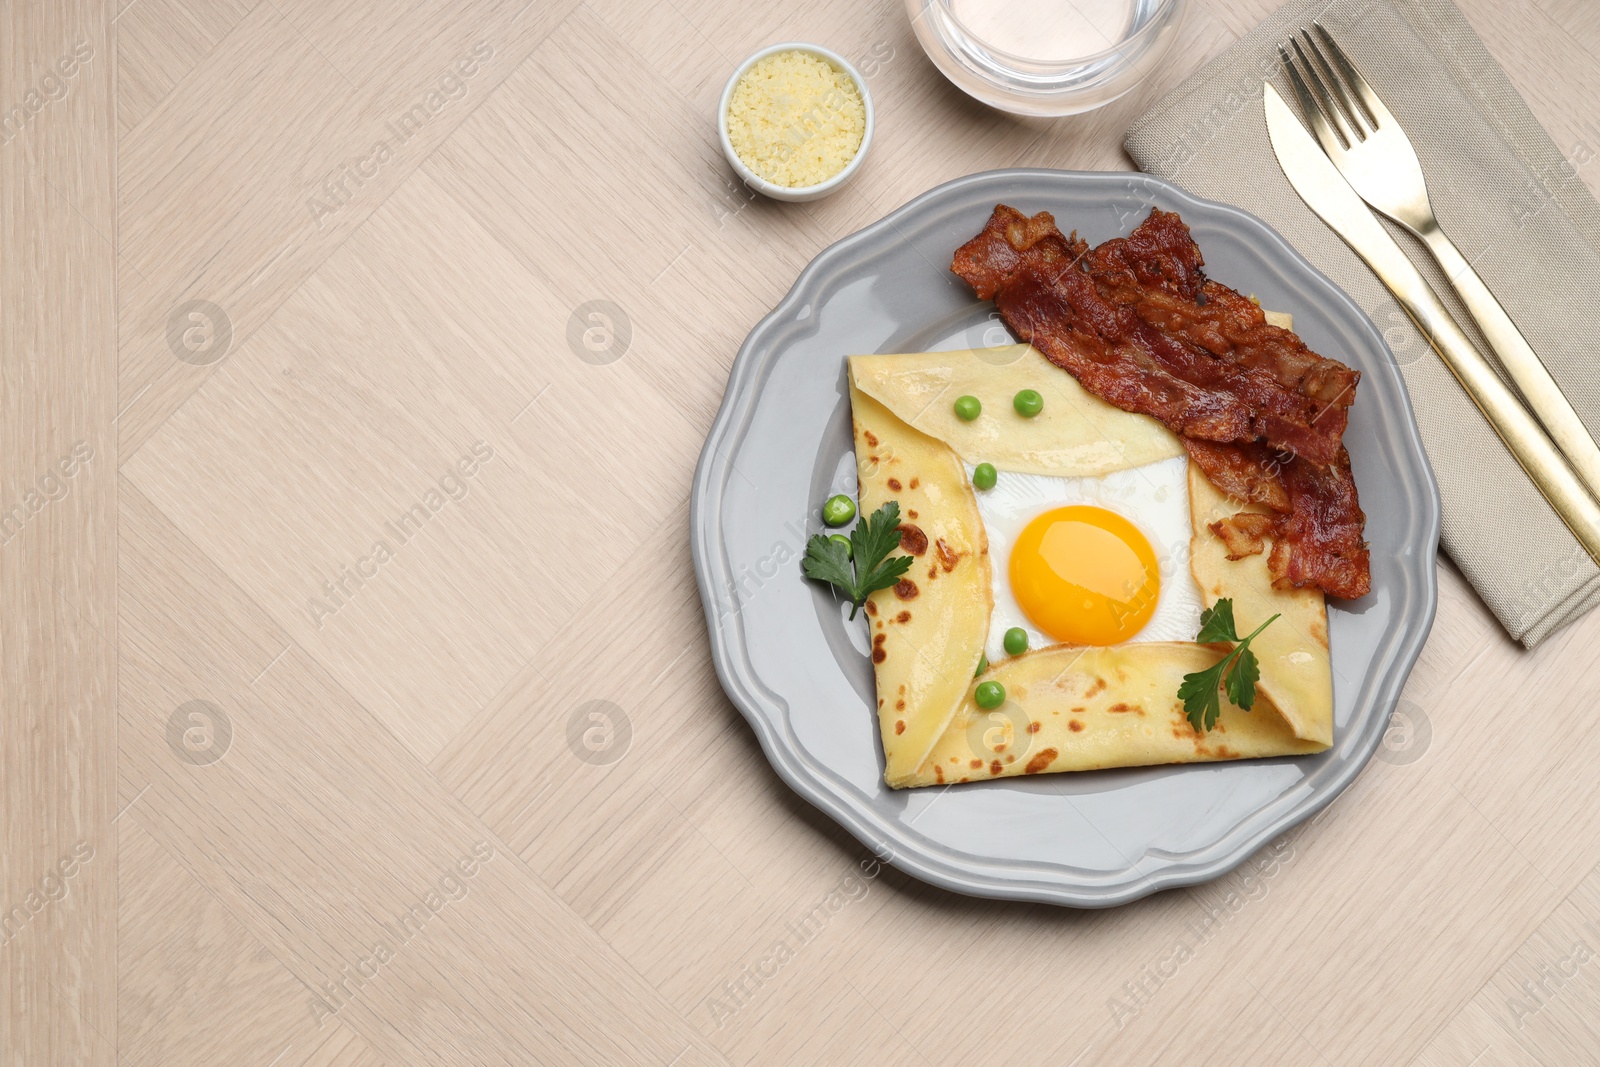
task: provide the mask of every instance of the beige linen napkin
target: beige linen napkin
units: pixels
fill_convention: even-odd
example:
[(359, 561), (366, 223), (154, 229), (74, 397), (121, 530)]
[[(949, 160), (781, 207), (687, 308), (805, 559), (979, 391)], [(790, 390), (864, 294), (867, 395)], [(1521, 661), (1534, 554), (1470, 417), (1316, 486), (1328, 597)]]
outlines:
[[(1129, 131), (1124, 145), (1141, 168), (1203, 196), (1241, 206), (1269, 223), (1355, 300), (1382, 330), (1402, 369), (1443, 501), (1442, 545), (1510, 634), (1529, 648), (1600, 601), (1600, 572), (1537, 491), (1378, 278), (1297, 196), (1279, 169), (1268, 139), (1260, 94), (1264, 77), (1295, 107), (1275, 49), (1290, 33), (1318, 19), (1342, 44), (1405, 128), (1421, 158), (1437, 216), (1514, 319), (1593, 433), (1600, 431), (1600, 389), (1591, 316), (1600, 292), (1600, 208), (1577, 174), (1582, 165), (1600, 166), (1593, 147), (1577, 144), (1564, 153), (1551, 140), (1450, 0), (1293, 0), (1152, 108)], [(1419, 242), (1384, 220), (1481, 351), (1494, 358), (1445, 279)]]

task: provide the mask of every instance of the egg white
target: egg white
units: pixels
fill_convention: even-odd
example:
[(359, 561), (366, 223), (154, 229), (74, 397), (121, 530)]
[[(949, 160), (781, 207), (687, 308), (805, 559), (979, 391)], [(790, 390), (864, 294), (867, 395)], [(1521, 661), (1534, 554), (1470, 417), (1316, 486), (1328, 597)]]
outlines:
[(991, 663), (1006, 659), (1002, 638), (1010, 627), (1021, 627), (1028, 633), (1030, 650), (1060, 643), (1040, 630), (1023, 612), (1012, 591), (1009, 578), (1010, 558), (1016, 539), (1031, 520), (1043, 512), (1068, 505), (1092, 505), (1120, 514), (1134, 524), (1148, 539), (1158, 559), (1160, 591), (1152, 619), (1129, 641), (1192, 641), (1200, 627), (1201, 594), (1189, 570), (1191, 523), (1187, 483), (1188, 456), (1179, 456), (1101, 476), (1059, 477), (1000, 471), (993, 489), (974, 491), (987, 536), (992, 567), (993, 612), (984, 651)]

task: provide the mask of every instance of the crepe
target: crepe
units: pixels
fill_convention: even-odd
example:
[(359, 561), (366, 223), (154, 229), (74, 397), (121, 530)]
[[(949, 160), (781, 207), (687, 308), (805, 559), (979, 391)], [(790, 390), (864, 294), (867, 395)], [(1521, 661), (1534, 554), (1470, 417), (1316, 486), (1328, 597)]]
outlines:
[(902, 524), (902, 549), (917, 559), (897, 586), (875, 592), (865, 602), (875, 672), (880, 730), (886, 763), (886, 780), (893, 786), (915, 772), (946, 727), (968, 687), (982, 649), (992, 603), (988, 548), (977, 506), (959, 459), (947, 445), (914, 429), (852, 385), (851, 394), (861, 513), (868, 516), (891, 499), (899, 501)]
[(1106, 647), (1052, 646), (1005, 660), (982, 676), (1005, 684), (1008, 701), (995, 711), (979, 709), (968, 691), (945, 731), (918, 772), (897, 784), (908, 787), (971, 781), (1026, 774), (1315, 753), (1327, 744), (1298, 738), (1284, 719), (1259, 694), (1254, 712), (1243, 712), (1225, 701), (1217, 723), (1205, 734), (1193, 731), (1176, 696), (1183, 675), (1215, 665), (1227, 649), (1192, 643), (1138, 642)]
[[(1243, 712), (1226, 701), (1216, 727), (1202, 734), (1190, 727), (1176, 694), (1184, 675), (1216, 663), (1228, 648), (1183, 642), (1134, 642), (1109, 647), (1047, 646), (989, 666), (980, 679), (973, 678), (993, 610), (987, 539), (963, 462), (989, 461), (1002, 471), (1071, 476), (1104, 474), (1185, 453), (1176, 436), (1152, 418), (1115, 409), (1090, 395), (1029, 347), (1011, 361), (996, 361), (995, 349), (850, 357), (850, 390), (863, 515), (894, 498), (913, 533), (903, 534), (902, 548), (918, 557), (906, 577), (916, 588), (879, 590), (867, 600), (887, 785), (898, 788), (1034, 773), (1312, 753), (1327, 748), (1332, 739), (1331, 675), (1323, 598), (1316, 590), (1273, 590), (1262, 555), (1227, 561), (1227, 547), (1205, 522), (1241, 510), (1241, 502), (1224, 497), (1190, 464), (1191, 569), (1206, 604), (1231, 596), (1241, 634), (1275, 612), (1283, 615), (1253, 643), (1262, 665), (1254, 712)], [(1006, 402), (1020, 387), (1046, 390), (1045, 412), (1035, 419), (959, 421), (950, 413), (955, 396), (971, 393), (988, 405)], [(972, 700), (977, 681), (993, 679), (1006, 687), (1007, 701), (995, 711), (980, 711)]]
[(1281, 590), (1273, 588), (1265, 552), (1230, 561), (1224, 540), (1208, 528), (1210, 524), (1243, 511), (1264, 513), (1266, 509), (1224, 496), (1192, 463), (1189, 470), (1190, 509), (1195, 532), (1191, 544), (1190, 569), (1208, 608), (1224, 595), (1232, 598), (1237, 632), (1244, 637), (1275, 613), (1281, 616), (1252, 641), (1251, 647), (1262, 667), (1257, 693), (1265, 693), (1299, 737), (1330, 746), (1332, 739), (1331, 663), (1324, 596), (1314, 588)]
[[(945, 443), (970, 465), (987, 460), (1001, 470), (1060, 476), (1093, 476), (1142, 465), (1184, 454), (1180, 441), (1149, 417), (1125, 412), (1087, 392), (1068, 374), (1053, 366), (1034, 347), (1024, 344), (968, 351), (879, 355), (851, 360), (852, 382), (908, 424)], [(1018, 390), (1039, 389), (1046, 401), (1040, 414), (1025, 421), (980, 418), (969, 422), (957, 418), (952, 407), (955, 397), (973, 394), (987, 405), (1008, 405)]]

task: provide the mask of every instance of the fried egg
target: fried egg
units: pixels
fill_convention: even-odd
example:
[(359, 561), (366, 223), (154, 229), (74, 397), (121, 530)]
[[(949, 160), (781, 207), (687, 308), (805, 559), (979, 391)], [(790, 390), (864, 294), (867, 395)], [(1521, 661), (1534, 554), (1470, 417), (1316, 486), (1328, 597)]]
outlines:
[(1002, 639), (1009, 628), (1020, 627), (1028, 634), (1030, 650), (1058, 644), (1109, 645), (1132, 641), (1192, 641), (1200, 626), (1201, 596), (1188, 567), (1192, 525), (1188, 502), (1187, 455), (1096, 476), (1060, 477), (1000, 470), (994, 488), (973, 490), (989, 544), (993, 609), (984, 652), (992, 664), (1007, 658)]

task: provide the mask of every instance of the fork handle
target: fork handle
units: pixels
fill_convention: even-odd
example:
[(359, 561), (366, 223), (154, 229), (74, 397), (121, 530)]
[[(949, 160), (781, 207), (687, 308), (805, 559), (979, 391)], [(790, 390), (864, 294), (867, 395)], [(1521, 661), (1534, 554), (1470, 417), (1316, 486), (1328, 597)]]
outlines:
[(1528, 405), (1593, 498), (1600, 500), (1600, 449), (1565, 395), (1492, 292), (1444, 232), (1436, 226), (1418, 233), (1444, 271)]

